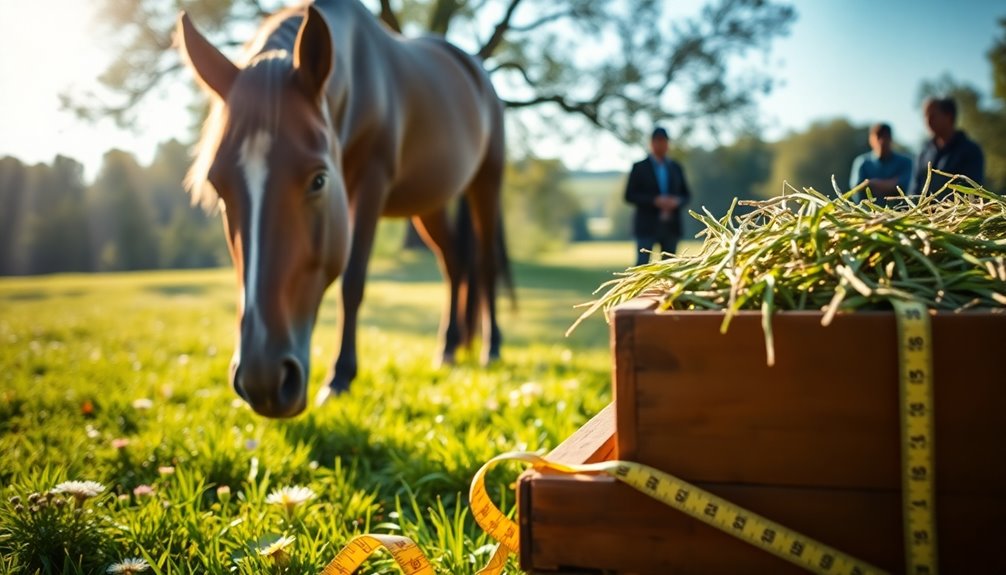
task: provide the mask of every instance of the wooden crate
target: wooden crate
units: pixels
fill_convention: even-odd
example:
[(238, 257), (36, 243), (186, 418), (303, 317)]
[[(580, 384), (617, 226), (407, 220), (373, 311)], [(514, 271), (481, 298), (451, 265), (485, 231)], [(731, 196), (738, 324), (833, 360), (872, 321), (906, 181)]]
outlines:
[[(618, 458), (649, 464), (697, 484), (725, 498), (894, 573), (904, 572), (900, 491), (901, 480), (896, 323), (891, 313), (861, 313), (839, 316), (829, 327), (820, 327), (820, 313), (779, 313), (775, 318), (776, 366), (766, 367), (760, 313), (741, 313), (726, 334), (719, 334), (720, 314), (697, 312), (655, 314), (648, 303), (637, 301), (616, 310), (612, 330), (616, 403), (591, 424), (594, 437), (606, 425), (611, 437), (594, 449), (577, 434), (556, 453), (567, 461)], [(943, 573), (1006, 573), (1006, 556), (997, 547), (1006, 534), (1006, 373), (1006, 314), (937, 314), (932, 318), (935, 392), (937, 511), (940, 563)], [(529, 472), (519, 482), (523, 569), (535, 573), (601, 571), (646, 574), (689, 573), (797, 573), (796, 567), (674, 511), (606, 477), (567, 477)]]

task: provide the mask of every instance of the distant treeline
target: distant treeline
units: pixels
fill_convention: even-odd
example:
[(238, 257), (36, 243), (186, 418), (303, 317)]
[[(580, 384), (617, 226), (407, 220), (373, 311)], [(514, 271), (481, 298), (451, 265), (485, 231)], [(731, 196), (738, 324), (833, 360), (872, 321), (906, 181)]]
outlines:
[(190, 205), (181, 183), (190, 160), (186, 147), (174, 140), (161, 144), (150, 166), (141, 166), (131, 154), (119, 150), (106, 153), (100, 172), (91, 185), (85, 183), (83, 166), (75, 160), (59, 156), (50, 164), (26, 165), (12, 157), (0, 158), (0, 275), (204, 267), (220, 265), (229, 258), (219, 222)]
[[(0, 275), (208, 267), (230, 264), (219, 218), (192, 206), (181, 184), (191, 159), (186, 146), (174, 140), (161, 145), (149, 167), (140, 165), (131, 153), (108, 151), (93, 184), (85, 184), (82, 165), (71, 158), (57, 157), (51, 164), (27, 165), (9, 156), (0, 160)], [(675, 150), (672, 155), (683, 163), (693, 195), (690, 209), (722, 216), (736, 197), (741, 200), (767, 198), (783, 192), (783, 182), (832, 194), (832, 175), (841, 189), (846, 189), (853, 157), (867, 150), (867, 126), (855, 126), (842, 119), (818, 123), (773, 143), (753, 135), (740, 138), (732, 144), (709, 149), (693, 148)], [(527, 258), (563, 247), (572, 241), (630, 239), (630, 210), (623, 200), (624, 176), (617, 173), (594, 175), (569, 172), (559, 160), (527, 158), (509, 162), (503, 195), (507, 236), (513, 256)], [(1006, 161), (999, 142), (992, 141), (979, 129), (969, 130), (986, 149), (987, 189), (1002, 192), (1006, 185)], [(385, 253), (403, 248), (405, 224), (392, 221), (381, 227), (376, 248)], [(697, 221), (686, 217), (685, 237), (694, 236), (701, 228)], [(901, 148), (914, 157), (915, 146)], [(647, 152), (640, 146), (639, 159)]]

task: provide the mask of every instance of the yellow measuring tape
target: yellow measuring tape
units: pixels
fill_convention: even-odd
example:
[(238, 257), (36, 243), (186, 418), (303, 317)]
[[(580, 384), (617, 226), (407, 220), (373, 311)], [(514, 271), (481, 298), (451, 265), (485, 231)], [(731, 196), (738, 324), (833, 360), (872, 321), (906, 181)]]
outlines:
[(930, 319), (927, 308), (921, 304), (894, 301), (898, 327), (900, 383), (899, 388), (901, 413), (903, 518), (907, 573), (911, 575), (935, 575), (938, 571), (935, 515), (934, 412)]
[[(537, 470), (551, 470), (566, 473), (605, 473), (649, 496), (696, 519), (812, 572), (820, 574), (864, 575), (885, 573), (876, 567), (725, 500), (677, 477), (639, 463), (620, 461), (607, 461), (593, 464), (571, 465), (550, 461), (534, 453), (512, 452), (494, 457), (479, 469), (470, 486), (469, 501), (476, 523), (499, 543), (489, 562), (477, 575), (497, 575), (502, 572), (509, 554), (519, 554), (519, 528), (491, 500), (485, 486), (485, 476), (493, 466), (506, 461), (518, 461), (530, 464)], [(906, 552), (910, 575), (937, 574), (934, 508), (931, 349), (928, 315), (925, 306), (895, 302), (899, 336), (903, 447)], [(321, 575), (351, 575), (378, 547), (388, 548), (405, 575), (429, 575), (435, 572), (414, 542), (406, 537), (386, 535), (362, 535), (353, 539), (323, 571)]]
[(350, 575), (372, 554), (378, 549), (382, 547), (390, 551), (393, 557), (404, 572), (409, 575), (434, 575), (434, 570), (423, 553), (410, 538), (402, 536), (374, 534), (368, 534), (354, 537), (323, 570), (320, 575)]

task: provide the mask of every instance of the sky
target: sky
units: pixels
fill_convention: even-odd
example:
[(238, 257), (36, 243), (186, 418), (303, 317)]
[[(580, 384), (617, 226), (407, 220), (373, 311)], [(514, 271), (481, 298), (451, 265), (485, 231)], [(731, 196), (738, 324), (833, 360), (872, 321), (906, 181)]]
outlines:
[[(861, 126), (884, 120), (892, 125), (896, 139), (915, 150), (926, 136), (917, 99), (921, 82), (948, 74), (988, 94), (991, 89), (991, 68), (985, 55), (1000, 32), (999, 19), (1006, 18), (1006, 0), (793, 0), (798, 16), (788, 36), (776, 41), (766, 62), (779, 87), (758, 102), (765, 138), (776, 139), (791, 131), (801, 131), (813, 122), (842, 116)], [(95, 0), (0, 0), (0, 157), (11, 155), (27, 163), (50, 162), (58, 153), (83, 162), (88, 181), (96, 175), (105, 151), (114, 147), (132, 152), (145, 164), (151, 160), (158, 142), (173, 138), (190, 141), (192, 125), (184, 90), (175, 85), (168, 95), (151, 99), (134, 130), (117, 129), (109, 120), (90, 125), (59, 109), (59, 92), (89, 89), (111, 59), (110, 47), (95, 33)], [(570, 141), (560, 138), (540, 142), (539, 155), (560, 157), (573, 170), (625, 170), (643, 151), (645, 142), (629, 147), (601, 133), (595, 137)], [(44, 22), (40, 30), (27, 23)], [(44, 20), (38, 17), (44, 5)]]

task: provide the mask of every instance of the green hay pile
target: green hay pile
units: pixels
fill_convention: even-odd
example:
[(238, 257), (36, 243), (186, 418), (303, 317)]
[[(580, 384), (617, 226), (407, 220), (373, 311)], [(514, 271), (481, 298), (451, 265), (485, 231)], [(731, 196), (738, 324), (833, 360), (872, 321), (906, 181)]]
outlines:
[[(659, 310), (723, 310), (723, 333), (739, 310), (762, 310), (770, 365), (773, 361), (771, 317), (776, 310), (822, 310), (822, 325), (828, 325), (836, 313), (863, 309), (890, 310), (892, 300), (919, 302), (933, 309), (957, 312), (974, 308), (1004, 308), (1006, 297), (1006, 201), (964, 177), (954, 175), (945, 187), (930, 194), (928, 183), (919, 197), (899, 196), (885, 200), (869, 198), (860, 204), (851, 199), (858, 188), (831, 198), (812, 189), (794, 190), (770, 200), (734, 202), (727, 214), (718, 220), (709, 213), (690, 213), (707, 227), (698, 235), (705, 240), (698, 255), (676, 256), (629, 269), (596, 290), (604, 294), (594, 301), (576, 323), (600, 309), (605, 311), (643, 294), (657, 298)], [(750, 213), (734, 215), (737, 205), (750, 206)]]

